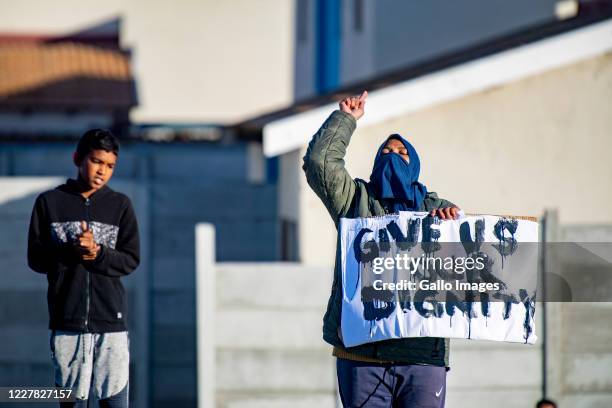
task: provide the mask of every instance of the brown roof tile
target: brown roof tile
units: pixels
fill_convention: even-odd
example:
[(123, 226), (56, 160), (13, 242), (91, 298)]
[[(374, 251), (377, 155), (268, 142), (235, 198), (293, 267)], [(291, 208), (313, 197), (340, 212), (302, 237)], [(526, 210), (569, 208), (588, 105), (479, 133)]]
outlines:
[[(62, 103), (78, 102), (81, 98), (93, 104), (97, 102), (104, 105), (115, 104), (132, 106), (136, 102), (132, 85), (133, 81), (128, 55), (120, 50), (104, 48), (71, 42), (53, 43), (19, 42), (0, 43), (0, 104), (5, 105), (12, 100), (24, 102), (24, 97), (30, 103), (36, 104), (36, 95), (44, 97), (41, 103), (52, 103), (55, 96)], [(89, 80), (98, 86), (111, 83), (123, 84), (129, 86), (118, 86), (123, 95), (115, 95), (112, 101), (96, 100), (95, 86), (79, 86)], [(70, 95), (61, 95), (68, 88), (73, 88)], [(54, 91), (39, 92), (40, 89), (51, 89)], [(99, 97), (103, 97), (109, 92), (101, 92)], [(71, 82), (75, 82), (70, 87), (65, 84)], [(64, 84), (57, 88), (56, 84)]]

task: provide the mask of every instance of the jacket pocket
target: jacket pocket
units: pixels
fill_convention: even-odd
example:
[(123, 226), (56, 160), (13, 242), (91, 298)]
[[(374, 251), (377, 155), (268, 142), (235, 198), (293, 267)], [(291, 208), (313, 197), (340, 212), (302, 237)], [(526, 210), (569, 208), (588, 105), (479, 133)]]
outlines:
[(125, 290), (119, 278), (114, 278), (92, 274), (92, 291), (91, 316), (93, 319), (113, 322), (118, 322), (125, 321), (126, 317), (126, 299)]

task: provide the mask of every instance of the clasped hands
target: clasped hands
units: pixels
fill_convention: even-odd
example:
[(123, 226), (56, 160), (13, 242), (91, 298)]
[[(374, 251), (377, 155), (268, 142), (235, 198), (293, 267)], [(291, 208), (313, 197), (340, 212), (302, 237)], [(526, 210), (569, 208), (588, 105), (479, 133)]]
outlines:
[(77, 240), (74, 245), (77, 253), (82, 260), (87, 261), (91, 261), (96, 259), (100, 250), (100, 246), (95, 242), (93, 232), (89, 228), (88, 222), (81, 221), (81, 226), (82, 234), (78, 236)]

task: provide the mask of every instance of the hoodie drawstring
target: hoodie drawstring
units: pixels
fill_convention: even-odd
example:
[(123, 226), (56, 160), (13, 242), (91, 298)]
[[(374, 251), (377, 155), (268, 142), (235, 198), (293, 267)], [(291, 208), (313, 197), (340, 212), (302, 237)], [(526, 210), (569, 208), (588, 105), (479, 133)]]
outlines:
[[(83, 364), (86, 360), (85, 343), (85, 334), (87, 333), (80, 333), (79, 335), (81, 343)], [(89, 349), (88, 354), (92, 354), (93, 352), (93, 333), (92, 336), (90, 340), (90, 345)]]

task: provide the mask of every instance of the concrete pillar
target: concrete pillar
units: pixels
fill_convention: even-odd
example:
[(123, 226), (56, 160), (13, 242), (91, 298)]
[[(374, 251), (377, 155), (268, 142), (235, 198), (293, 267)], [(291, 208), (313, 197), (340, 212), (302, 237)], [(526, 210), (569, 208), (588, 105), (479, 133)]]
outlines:
[(215, 304), (215, 289), (216, 285), (215, 272), (215, 230), (212, 224), (201, 223), (196, 225), (196, 325), (197, 347), (197, 390), (198, 408), (211, 408), (215, 406)]

